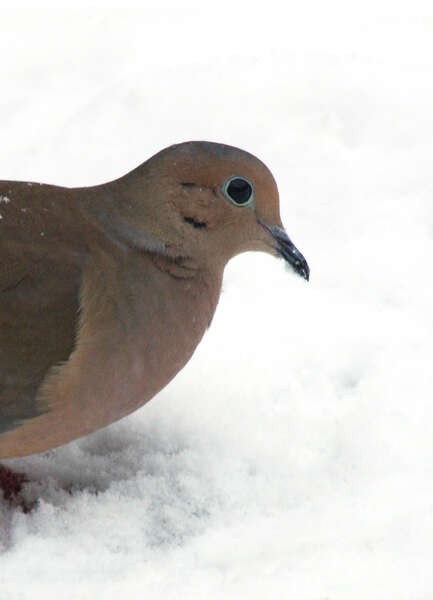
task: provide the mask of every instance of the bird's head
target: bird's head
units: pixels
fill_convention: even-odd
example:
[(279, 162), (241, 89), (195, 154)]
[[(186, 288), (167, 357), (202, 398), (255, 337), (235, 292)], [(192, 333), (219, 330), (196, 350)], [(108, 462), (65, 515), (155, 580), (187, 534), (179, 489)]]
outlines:
[(113, 183), (113, 194), (105, 196), (109, 205), (102, 218), (110, 222), (106, 229), (115, 231), (117, 236), (133, 246), (171, 256), (189, 258), (201, 265), (225, 265), (230, 258), (245, 251), (256, 250), (283, 257), (302, 277), (309, 280), (309, 268), (305, 259), (289, 238), (281, 222), (279, 210), (279, 197), (276, 183), (269, 169), (255, 156), (232, 146), (208, 142), (187, 142), (171, 146), (155, 155), (129, 174)]

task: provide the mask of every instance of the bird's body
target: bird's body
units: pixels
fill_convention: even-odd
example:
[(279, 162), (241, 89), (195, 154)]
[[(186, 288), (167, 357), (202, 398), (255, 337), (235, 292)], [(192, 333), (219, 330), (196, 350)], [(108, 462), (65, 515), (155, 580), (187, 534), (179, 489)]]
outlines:
[[(54, 186), (5, 181), (0, 183), (0, 459), (21, 456), (61, 445), (105, 426), (137, 409), (165, 386), (188, 361), (212, 319), (219, 297), (224, 267), (231, 256), (249, 249), (281, 254), (307, 278), (307, 263), (289, 240), (283, 242), (275, 182), (265, 166), (249, 154), (227, 146), (202, 142), (191, 142), (166, 149), (121, 179), (103, 185), (71, 189)], [(244, 201), (249, 190), (252, 196)]]

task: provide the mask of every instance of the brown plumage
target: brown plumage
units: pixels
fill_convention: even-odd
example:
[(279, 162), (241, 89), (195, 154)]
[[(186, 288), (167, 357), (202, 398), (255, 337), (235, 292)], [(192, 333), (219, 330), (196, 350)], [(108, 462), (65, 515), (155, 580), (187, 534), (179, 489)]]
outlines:
[(308, 264), (281, 228), (277, 187), (269, 170), (255, 157), (234, 147), (206, 142), (188, 142), (165, 149), (120, 179), (99, 186), (70, 189), (56, 186), (6, 181), (0, 182), (0, 458), (18, 457), (52, 448), (101, 428), (137, 409), (163, 388), (188, 361), (211, 321), (218, 301), (225, 264), (234, 255), (249, 250), (260, 250), (284, 257), (301, 275), (308, 279)]

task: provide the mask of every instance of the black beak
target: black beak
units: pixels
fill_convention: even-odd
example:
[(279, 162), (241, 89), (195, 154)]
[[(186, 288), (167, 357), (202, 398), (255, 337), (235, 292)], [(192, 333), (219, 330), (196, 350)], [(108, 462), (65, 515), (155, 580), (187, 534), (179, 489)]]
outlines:
[(261, 225), (269, 232), (277, 244), (276, 249), (281, 256), (289, 263), (298, 274), (308, 281), (310, 274), (310, 269), (306, 260), (300, 251), (296, 247), (290, 239), (286, 232), (278, 226), (269, 226), (262, 221), (260, 221)]

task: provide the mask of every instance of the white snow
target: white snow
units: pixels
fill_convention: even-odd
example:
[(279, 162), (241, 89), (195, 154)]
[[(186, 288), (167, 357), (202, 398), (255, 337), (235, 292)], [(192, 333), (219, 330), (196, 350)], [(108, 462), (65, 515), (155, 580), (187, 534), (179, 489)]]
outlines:
[(0, 98), (1, 178), (79, 186), (100, 183), (121, 175), (170, 143), (203, 138), (237, 145), (259, 155), (273, 171), (280, 188), (282, 217), (289, 234), (311, 264), (311, 281), (307, 284), (269, 256), (248, 253), (232, 261), (226, 269), (223, 294), (212, 326), (190, 363), (163, 392), (132, 416), (91, 436), (47, 454), (3, 462), (28, 474), (27, 497), (39, 501), (32, 513), (10, 512), (0, 501), (0, 596), (2, 600), (129, 598), (175, 599), (426, 600), (433, 599), (433, 285), (433, 19), (409, 14), (381, 16), (332, 12), (317, 14), (310, 6), (289, 10), (271, 2), (258, 8), (231, 5), (106, 9), (11, 11), (0, 20), (0, 73), (3, 84)]
[(6, 196), (1, 196), (0, 194), (0, 203), (2, 203), (6, 204), (10, 202), (10, 199)]

